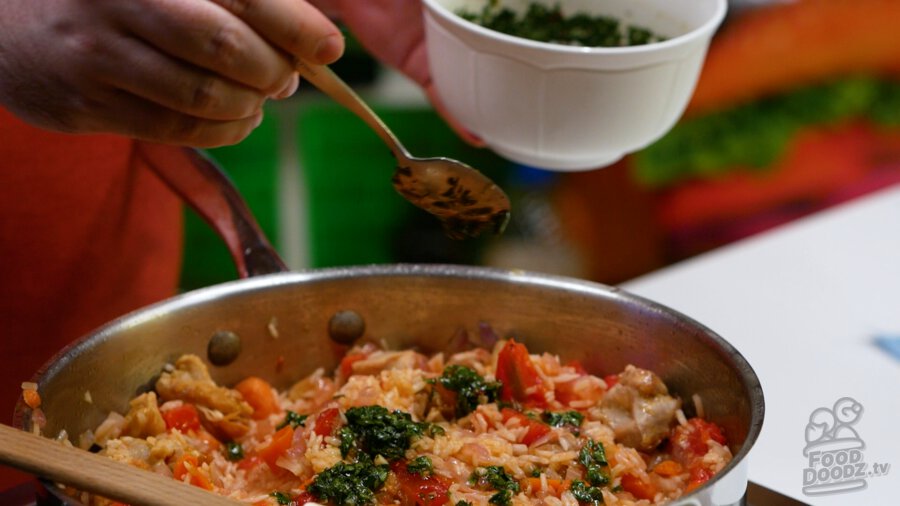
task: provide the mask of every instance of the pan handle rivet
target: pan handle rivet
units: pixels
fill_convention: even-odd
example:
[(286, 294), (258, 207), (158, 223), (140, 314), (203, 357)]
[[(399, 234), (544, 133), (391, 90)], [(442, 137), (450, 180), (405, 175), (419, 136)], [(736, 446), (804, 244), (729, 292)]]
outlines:
[(233, 332), (229, 331), (218, 331), (212, 335), (209, 341), (207, 349), (207, 355), (210, 362), (217, 366), (224, 366), (233, 362), (239, 356), (241, 349), (241, 340), (239, 336)]
[(342, 344), (350, 345), (363, 335), (365, 331), (365, 321), (357, 312), (350, 310), (343, 310), (335, 313), (329, 321), (328, 328), (328, 332), (331, 339), (336, 342)]

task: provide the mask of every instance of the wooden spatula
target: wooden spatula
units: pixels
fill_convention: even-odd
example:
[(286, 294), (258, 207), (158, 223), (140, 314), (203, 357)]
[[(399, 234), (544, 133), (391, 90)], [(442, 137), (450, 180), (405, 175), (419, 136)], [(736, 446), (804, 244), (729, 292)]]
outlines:
[(215, 494), (161, 475), (136, 468), (123, 463), (4, 425), (0, 423), (0, 463), (85, 491), (134, 506), (234, 506), (247, 504)]

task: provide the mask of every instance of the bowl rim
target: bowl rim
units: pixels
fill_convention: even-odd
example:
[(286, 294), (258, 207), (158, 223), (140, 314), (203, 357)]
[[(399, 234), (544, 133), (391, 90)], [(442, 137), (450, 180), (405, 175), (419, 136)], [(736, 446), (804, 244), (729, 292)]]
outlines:
[(653, 53), (683, 46), (697, 40), (711, 36), (725, 18), (727, 11), (728, 0), (711, 0), (716, 5), (712, 16), (699, 26), (681, 35), (658, 42), (632, 46), (608, 47), (596, 47), (574, 46), (538, 41), (510, 35), (490, 29), (465, 19), (451, 11), (438, 0), (421, 0), (425, 7), (424, 15), (435, 15), (445, 22), (482, 38), (500, 42), (516, 47), (552, 52), (569, 55), (621, 55)]

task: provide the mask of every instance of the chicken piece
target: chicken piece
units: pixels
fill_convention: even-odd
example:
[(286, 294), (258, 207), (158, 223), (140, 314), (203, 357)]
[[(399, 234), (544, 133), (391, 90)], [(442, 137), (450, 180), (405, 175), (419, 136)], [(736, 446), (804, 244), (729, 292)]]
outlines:
[(184, 355), (177, 360), (173, 371), (163, 373), (156, 384), (156, 390), (163, 401), (180, 400), (196, 405), (206, 429), (222, 439), (234, 439), (245, 434), (249, 428), (250, 419), (253, 409), (237, 391), (216, 385), (211, 378), (207, 368), (200, 358), (194, 355)]
[(428, 364), (428, 358), (422, 354), (409, 350), (403, 351), (375, 351), (363, 359), (353, 362), (351, 368), (353, 374), (370, 375), (375, 375), (385, 370), (402, 369), (417, 369), (421, 370), (426, 368)]
[[(165, 476), (172, 476), (172, 471), (167, 463), (176, 460), (186, 453), (195, 451), (181, 434), (165, 432), (156, 437), (151, 436), (145, 439), (124, 436), (118, 439), (110, 439), (107, 445), (99, 454), (120, 462)], [(82, 502), (91, 506), (119, 506), (123, 504), (100, 496), (90, 495), (85, 503), (85, 495), (82, 495)], [(81, 493), (73, 489), (69, 489), (71, 496)]]
[(670, 396), (665, 385), (659, 377), (649, 371), (629, 365), (619, 376), (619, 382), (604, 395), (597, 410), (600, 419), (613, 430), (618, 442), (644, 451), (651, 450), (664, 440), (675, 420), (675, 413), (680, 407), (680, 401)]
[(150, 450), (150, 462), (154, 464), (159, 463), (163, 463), (171, 461), (186, 453), (193, 452), (197, 450), (191, 447), (190, 443), (180, 434), (166, 433), (150, 440), (151, 445)]
[[(116, 461), (151, 472), (155, 467), (155, 463), (151, 460), (150, 452), (151, 445), (147, 440), (129, 437), (123, 437), (119, 439), (110, 439), (99, 453)], [(81, 494), (82, 502), (87, 498), (87, 503), (91, 506), (114, 506), (121, 503), (99, 496), (82, 494), (74, 489), (67, 489), (71, 495)]]
[(154, 464), (151, 460), (151, 443), (144, 439), (140, 439), (131, 437), (123, 437), (121, 438), (109, 440), (106, 447), (100, 453), (100, 454), (119, 462), (125, 463), (131, 466), (146, 470), (150, 470)]
[(160, 412), (157, 401), (157, 395), (153, 392), (148, 392), (138, 396), (130, 401), (130, 409), (125, 417), (121, 435), (139, 438), (145, 438), (158, 435), (166, 431), (166, 424)]

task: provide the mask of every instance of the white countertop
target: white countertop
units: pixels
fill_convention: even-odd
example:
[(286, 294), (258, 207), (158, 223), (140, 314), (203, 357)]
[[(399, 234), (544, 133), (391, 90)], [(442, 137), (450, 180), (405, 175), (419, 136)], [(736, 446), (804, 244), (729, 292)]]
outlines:
[[(879, 335), (900, 336), (900, 187), (895, 186), (622, 284), (623, 288), (683, 312), (719, 333), (743, 354), (758, 374), (765, 394), (766, 412), (763, 430), (750, 455), (750, 479), (796, 499), (815, 505), (900, 505), (900, 362), (872, 342)], [(831, 408), (842, 397), (851, 397), (864, 408), (856, 422), (850, 425), (864, 445), (854, 456), (866, 465), (867, 474), (890, 463), (887, 475), (865, 477), (865, 488), (836, 494), (808, 496), (803, 493), (805, 468), (811, 467), (804, 453), (805, 433), (813, 411), (821, 407)]]

